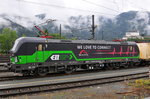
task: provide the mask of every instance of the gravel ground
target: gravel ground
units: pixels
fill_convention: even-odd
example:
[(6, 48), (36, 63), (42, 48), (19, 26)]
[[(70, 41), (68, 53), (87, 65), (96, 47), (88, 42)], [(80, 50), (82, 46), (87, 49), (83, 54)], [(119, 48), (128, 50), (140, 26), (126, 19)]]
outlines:
[(129, 96), (121, 94), (117, 94), (119, 93), (126, 92), (132, 87), (127, 86), (127, 83), (125, 82), (120, 82), (116, 83), (107, 84), (92, 86), (79, 88), (73, 89), (64, 90), (60, 91), (47, 92), (39, 93), (40, 94), (24, 95), (20, 96), (10, 97), (7, 99), (145, 99), (143, 98), (137, 98), (137, 96), (129, 95)]

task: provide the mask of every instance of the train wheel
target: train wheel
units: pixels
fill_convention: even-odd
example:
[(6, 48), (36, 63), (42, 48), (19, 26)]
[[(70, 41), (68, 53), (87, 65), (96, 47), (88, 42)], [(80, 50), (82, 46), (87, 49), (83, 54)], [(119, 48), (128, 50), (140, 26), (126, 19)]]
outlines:
[(97, 64), (96, 68), (97, 66), (98, 68), (96, 69), (101, 69), (99, 70), (104, 69), (105, 65), (103, 64)]
[(23, 76), (30, 76), (30, 72), (28, 71), (23, 71), (22, 75), (23, 73)]
[(113, 68), (112, 64), (105, 64), (106, 66), (105, 65), (106, 69), (113, 70)]
[(130, 66), (131, 68), (135, 67), (135, 66), (133, 62), (130, 62)]
[(48, 74), (48, 69), (44, 67), (41, 67), (37, 69), (37, 74), (40, 76), (46, 76), (44, 75)]
[(66, 70), (65, 71), (66, 74), (70, 74), (76, 70), (77, 69), (73, 66), (67, 66)]
[(114, 68), (115, 69), (119, 69), (120, 68), (120, 64), (119, 63), (116, 63), (112, 64)]
[(136, 67), (140, 66), (140, 62), (138, 62), (136, 63), (135, 64)]
[(125, 63), (127, 64), (123, 64), (123, 68), (128, 68), (129, 67), (129, 63)]

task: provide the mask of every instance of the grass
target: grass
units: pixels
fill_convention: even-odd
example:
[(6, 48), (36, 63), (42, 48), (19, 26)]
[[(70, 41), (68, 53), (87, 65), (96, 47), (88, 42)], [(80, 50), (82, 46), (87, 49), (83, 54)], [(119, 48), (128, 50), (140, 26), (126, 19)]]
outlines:
[(145, 79), (147, 80), (143, 79), (139, 79), (141, 80), (136, 80), (132, 82), (129, 83), (129, 85), (134, 87), (135, 88), (141, 88), (147, 90), (149, 90), (150, 92), (150, 79)]
[(135, 97), (132, 99), (144, 99), (144, 97), (149, 97), (150, 95), (150, 79), (138, 79), (140, 80), (136, 80), (128, 82), (127, 85), (131, 87), (132, 88), (127, 89), (126, 92), (122, 93), (124, 94), (124, 98), (122, 99), (126, 99), (126, 97), (131, 96)]

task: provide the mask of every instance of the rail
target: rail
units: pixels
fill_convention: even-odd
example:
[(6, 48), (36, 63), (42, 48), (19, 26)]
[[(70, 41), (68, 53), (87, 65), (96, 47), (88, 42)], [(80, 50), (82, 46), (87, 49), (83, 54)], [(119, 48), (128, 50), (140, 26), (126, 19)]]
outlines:
[(9, 57), (11, 56), (7, 55), (0, 55), (0, 66), (3, 66), (8, 65), (6, 64), (10, 62), (10, 58)]
[[(5, 88), (1, 88), (0, 91), (1, 89), (0, 93), (0, 97), (5, 97), (24, 94), (29, 94), (41, 92), (50, 91), (60, 90), (67, 89), (82, 87), (101, 84), (111, 83), (123, 81), (128, 80), (142, 78), (148, 77), (148, 72), (140, 72), (142, 73), (128, 74), (120, 76), (108, 77), (96, 79), (83, 80), (75, 81), (63, 82), (47, 84), (35, 85), (34, 84), (29, 86), (21, 86), (15, 87)], [(2, 85), (1, 87), (3, 87)]]

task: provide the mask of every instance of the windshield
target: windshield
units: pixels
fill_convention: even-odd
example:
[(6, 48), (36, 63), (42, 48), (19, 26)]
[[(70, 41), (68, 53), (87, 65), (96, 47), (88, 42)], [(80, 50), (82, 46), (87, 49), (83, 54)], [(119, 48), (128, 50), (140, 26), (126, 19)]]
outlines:
[(9, 51), (14, 52), (17, 50), (17, 47), (19, 43), (24, 37), (23, 37), (16, 39), (16, 40), (13, 46), (13, 48)]

